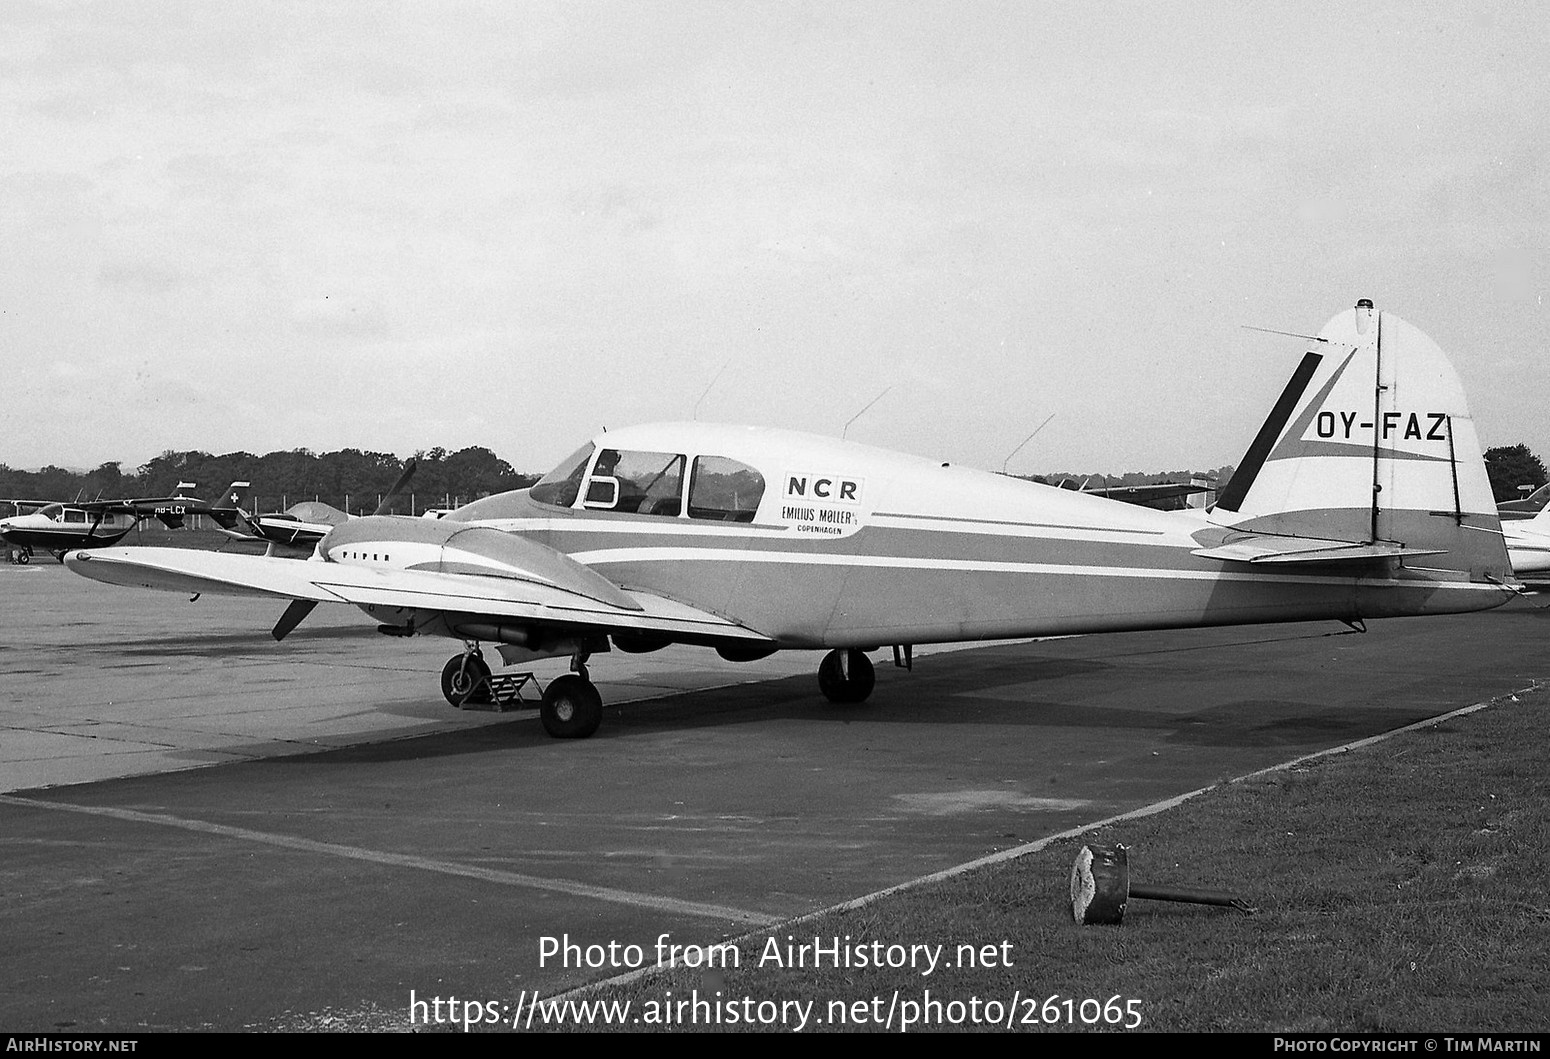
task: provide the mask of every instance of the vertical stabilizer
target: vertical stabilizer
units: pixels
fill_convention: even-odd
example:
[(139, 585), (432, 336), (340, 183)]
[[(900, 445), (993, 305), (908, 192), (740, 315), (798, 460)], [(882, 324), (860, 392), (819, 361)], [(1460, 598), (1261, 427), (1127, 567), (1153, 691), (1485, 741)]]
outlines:
[(250, 518), (252, 514), (250, 483), (246, 481), (234, 481), (220, 501), (212, 505), (209, 513), (219, 527), (225, 530), (232, 530), (240, 524), (251, 532)]
[(1318, 538), (1361, 544), (1394, 543), (1408, 549), (1448, 553), (1424, 558), (1425, 565), (1466, 572), (1474, 579), (1511, 577), (1477, 435), (1456, 373), (1438, 345), (1415, 327), (1363, 300), (1355, 309), (1337, 315), (1320, 331), (1211, 514), (1214, 523), (1250, 532)]

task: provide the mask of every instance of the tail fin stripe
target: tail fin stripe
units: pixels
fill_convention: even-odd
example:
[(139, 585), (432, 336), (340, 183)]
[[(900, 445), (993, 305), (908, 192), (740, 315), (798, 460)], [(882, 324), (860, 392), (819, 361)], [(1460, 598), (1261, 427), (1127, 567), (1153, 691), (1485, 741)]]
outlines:
[(1217, 501), (1218, 508), (1236, 512), (1272, 449), (1292, 415), (1323, 358), (1321, 354), (1309, 351), (1305, 355), (1236, 471)]

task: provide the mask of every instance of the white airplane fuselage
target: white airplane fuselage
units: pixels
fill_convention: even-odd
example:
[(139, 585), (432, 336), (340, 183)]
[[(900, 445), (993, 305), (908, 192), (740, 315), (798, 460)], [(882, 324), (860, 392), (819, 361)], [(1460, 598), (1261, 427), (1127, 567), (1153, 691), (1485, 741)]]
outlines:
[(622, 587), (658, 594), (722, 616), (785, 647), (869, 647), (1080, 632), (1318, 619), (1341, 620), (1484, 609), (1503, 602), (1501, 587), (1444, 570), (1414, 570), (1376, 562), (1366, 571), (1231, 563), (1192, 554), (1230, 539), (1232, 530), (1211, 524), (1201, 512), (1165, 512), (826, 438), (770, 429), (669, 423), (608, 432), (595, 445), (681, 457), (687, 469), (704, 457), (734, 461), (757, 472), (765, 487), (749, 522), (694, 516), (694, 479), (650, 513), (589, 508), (581, 488), (569, 506), (541, 503), (526, 490), (485, 498), (429, 525), (423, 547), (404, 542), (402, 519), (358, 519), (332, 533), (319, 550), (338, 561), (418, 569), (449, 569), (459, 524), (515, 534), (567, 556)]
[(674, 642), (706, 645), (737, 661), (785, 648), (829, 648), (817, 671), (820, 690), (833, 702), (860, 702), (874, 686), (867, 650), (891, 645), (906, 665), (913, 644), (1127, 630), (1456, 613), (1498, 607), (1516, 588), (1475, 430), (1457, 375), (1431, 338), (1363, 300), (1316, 335), (1212, 509), (1166, 512), (824, 437), (768, 428), (689, 423), (647, 425), (599, 434), (530, 489), (484, 498), (436, 520), (376, 515), (344, 521), (322, 536), (311, 560), (107, 549), (79, 553), (68, 561), (82, 575), (110, 583), (195, 592), (233, 592), (289, 601), (271, 635), (282, 640), (320, 602), (357, 605), (391, 636), (442, 635), (465, 642), (442, 671), (442, 693), (458, 706), (495, 687), (479, 644), (496, 643), (505, 662), (569, 655), (573, 670), (546, 688), (540, 716), (551, 735), (583, 738), (597, 728), (602, 702), (586, 666), (599, 651), (645, 651)]

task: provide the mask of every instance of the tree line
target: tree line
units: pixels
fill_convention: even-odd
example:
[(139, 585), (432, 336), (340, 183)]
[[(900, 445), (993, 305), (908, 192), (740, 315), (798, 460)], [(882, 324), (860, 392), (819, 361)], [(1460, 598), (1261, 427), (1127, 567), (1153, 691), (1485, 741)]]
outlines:
[[(1496, 502), (1520, 499), (1529, 492), (1542, 486), (1550, 479), (1545, 463), (1524, 444), (1489, 448), (1483, 453), (1488, 479)], [(1148, 472), (1127, 472), (1116, 475), (1091, 474), (1087, 475), (1070, 472), (1028, 476), (1030, 480), (1056, 485), (1066, 480), (1085, 482), (1092, 488), (1152, 484), (1163, 482), (1186, 482), (1203, 472), (1175, 471), (1158, 473)], [(1229, 465), (1202, 473), (1216, 482), (1219, 490), (1225, 488), (1235, 468)]]
[[(193, 496), (214, 501), (231, 481), (249, 481), (262, 511), (277, 510), (305, 500), (319, 500), (355, 514), (370, 514), (400, 475), (404, 464), (393, 454), (347, 449), (323, 454), (297, 449), (258, 456), (243, 451), (216, 456), (198, 451), (166, 451), (131, 473), (125, 473), (120, 462), (108, 462), (85, 474), (51, 465), (36, 471), (22, 471), (0, 464), (0, 498), (31, 500), (110, 499), (170, 495), (179, 481), (194, 481)], [(414, 453), (418, 466), (411, 485), (391, 509), (398, 513), (417, 514), (428, 508), (456, 507), (485, 495), (531, 486), (540, 475), (518, 472), (488, 449), (475, 446), (450, 453), (441, 447)], [(1491, 448), (1484, 453), (1488, 477), (1497, 502), (1521, 498), (1527, 490), (1544, 485), (1549, 477), (1544, 462), (1524, 444)], [(1128, 472), (1116, 475), (1059, 473), (1024, 477), (1053, 485), (1069, 479), (1099, 487), (1188, 480), (1199, 472)], [(1202, 472), (1224, 488), (1234, 468), (1227, 466)]]
[[(166, 451), (132, 472), (125, 472), (120, 462), (108, 462), (85, 474), (51, 465), (36, 471), (19, 471), (0, 464), (0, 498), (31, 500), (112, 499), (171, 495), (179, 481), (195, 482), (191, 495), (217, 503), (231, 481), (249, 481), (260, 514), (306, 501), (318, 500), (354, 514), (371, 514), (399, 477), (405, 464), (394, 454), (347, 449), (320, 454), (298, 449), (257, 456), (246, 451), (215, 455), (198, 451)], [(417, 467), (411, 482), (390, 509), (397, 513), (418, 514), (429, 508), (456, 507), (485, 495), (528, 487), (540, 476), (518, 472), (487, 448), (471, 447), (454, 452), (438, 447), (415, 453)]]
[(1520, 499), (1527, 493), (1545, 484), (1547, 480), (1547, 470), (1544, 462), (1524, 444), (1487, 449), (1484, 454), (1488, 476), (1496, 502)]

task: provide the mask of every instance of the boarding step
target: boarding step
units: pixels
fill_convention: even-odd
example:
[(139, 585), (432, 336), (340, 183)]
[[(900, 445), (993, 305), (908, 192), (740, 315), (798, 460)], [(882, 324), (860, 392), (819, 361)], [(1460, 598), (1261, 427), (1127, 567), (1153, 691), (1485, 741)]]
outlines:
[[(489, 696), (488, 701), (476, 702), (471, 700), (464, 705), (463, 709), (490, 710), (497, 712), (537, 707), (542, 694), (542, 689), (533, 672), (523, 672), (493, 675), (488, 678)], [(525, 698), (523, 693), (525, 689), (535, 698), (531, 701)]]

